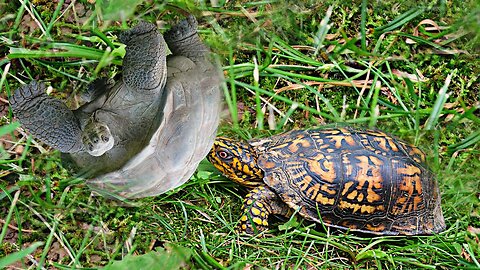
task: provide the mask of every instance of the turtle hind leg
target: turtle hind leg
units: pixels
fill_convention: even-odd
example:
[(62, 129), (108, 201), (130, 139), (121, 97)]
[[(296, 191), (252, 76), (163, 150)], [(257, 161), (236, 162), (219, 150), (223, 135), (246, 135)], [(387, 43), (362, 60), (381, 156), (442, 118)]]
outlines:
[(280, 197), (269, 188), (265, 186), (259, 186), (250, 191), (246, 196), (242, 209), (243, 209), (244, 213), (240, 219), (240, 225), (239, 223), (240, 230), (248, 234), (254, 234), (268, 229), (268, 221), (269, 215), (274, 214), (288, 217), (292, 215), (292, 211), (280, 198)]
[(9, 101), (15, 116), (28, 131), (35, 137), (54, 148), (66, 153), (78, 152), (82, 149), (80, 124), (78, 120), (73, 113), (63, 102), (49, 96), (45, 92), (46, 85), (33, 81), (28, 84), (22, 86), (15, 90)]
[(204, 45), (197, 33), (197, 21), (193, 15), (189, 15), (187, 18), (181, 21), (175, 25), (169, 30), (164, 34), (165, 39), (173, 55), (184, 56), (191, 59), (195, 61), (204, 59), (203, 58), (210, 52), (208, 48)]
[(163, 91), (166, 81), (166, 50), (167, 46), (162, 35), (158, 31), (155, 25), (147, 22), (141, 21), (134, 27), (120, 34), (119, 40), (126, 45), (126, 53), (123, 62), (123, 80), (126, 85), (136, 90), (152, 91), (156, 93)]

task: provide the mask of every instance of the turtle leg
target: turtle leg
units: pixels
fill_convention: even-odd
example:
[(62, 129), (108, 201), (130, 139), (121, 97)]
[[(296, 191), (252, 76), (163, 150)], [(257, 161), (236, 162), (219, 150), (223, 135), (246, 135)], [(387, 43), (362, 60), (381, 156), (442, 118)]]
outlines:
[(162, 35), (159, 32), (154, 24), (142, 21), (134, 27), (124, 32), (119, 36), (119, 40), (126, 45), (126, 53), (123, 62), (123, 80), (126, 85), (135, 90), (151, 90), (157, 93), (163, 91), (167, 78), (166, 74), (167, 70), (166, 65), (166, 52), (167, 46)]
[(46, 88), (45, 84), (33, 81), (28, 84), (22, 86), (15, 90), (9, 101), (15, 116), (30, 133), (35, 137), (54, 148), (66, 153), (72, 153), (82, 150), (81, 131), (79, 121), (71, 110), (61, 101), (51, 97), (45, 93)]
[(191, 59), (196, 62), (203, 60), (206, 55), (210, 53), (209, 49), (204, 45), (197, 33), (197, 21), (193, 15), (189, 15), (187, 18), (181, 21), (175, 25), (169, 30), (164, 34), (165, 39), (173, 55), (180, 56), (184, 56)]
[(253, 234), (268, 229), (268, 219), (269, 215), (274, 214), (285, 216), (292, 216), (292, 211), (280, 198), (276, 193), (266, 186), (258, 186), (252, 190), (247, 194), (242, 208), (244, 213), (240, 219), (240, 230), (249, 234)]

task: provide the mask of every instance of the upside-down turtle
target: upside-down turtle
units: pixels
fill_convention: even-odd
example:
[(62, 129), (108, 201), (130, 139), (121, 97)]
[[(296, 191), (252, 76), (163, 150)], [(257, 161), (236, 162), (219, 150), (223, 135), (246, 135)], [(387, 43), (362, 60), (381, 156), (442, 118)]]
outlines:
[[(127, 197), (142, 197), (156, 195), (178, 186), (188, 180), (201, 160), (206, 156), (213, 143), (219, 119), (222, 75), (218, 64), (212, 60), (210, 51), (203, 43), (197, 33), (197, 21), (193, 16), (189, 16), (162, 35), (153, 23), (142, 22), (121, 34), (119, 40), (126, 45), (126, 53), (123, 62), (122, 79), (113, 84), (110, 79), (99, 79), (90, 84), (88, 102), (76, 110), (71, 110), (61, 101), (45, 94), (45, 84), (34, 81), (18, 88), (9, 99), (15, 116), (32, 135), (63, 153), (63, 157), (87, 178), (88, 182), (101, 190)], [(167, 57), (167, 44), (172, 54)]]

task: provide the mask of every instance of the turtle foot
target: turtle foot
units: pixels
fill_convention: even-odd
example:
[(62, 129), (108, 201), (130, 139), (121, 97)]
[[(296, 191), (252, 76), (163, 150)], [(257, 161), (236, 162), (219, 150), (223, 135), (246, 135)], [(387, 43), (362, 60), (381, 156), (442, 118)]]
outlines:
[(9, 100), (13, 112), (17, 119), (22, 123), (23, 127), (29, 131), (35, 137), (54, 148), (66, 153), (72, 153), (81, 150), (80, 137), (80, 128), (78, 120), (75, 116), (62, 101), (58, 100), (49, 96), (45, 93), (46, 87), (44, 83), (40, 83), (32, 80), (29, 84), (23, 85), (15, 91)]
[(143, 21), (140, 21), (136, 26), (126, 31), (122, 32), (119, 36), (119, 41), (122, 43), (127, 44), (131, 41), (137, 40), (136, 39), (140, 36), (149, 34), (152, 35), (158, 35), (157, 33), (157, 29), (155, 25), (151, 23)]
[(100, 156), (104, 154), (104, 153), (112, 148), (114, 144), (114, 139), (111, 133), (109, 128), (105, 125), (97, 122), (89, 122), (85, 128), (82, 135), (82, 141), (88, 153), (93, 156)]
[(165, 39), (169, 42), (174, 42), (183, 40), (193, 36), (194, 35), (196, 35), (197, 31), (198, 24), (194, 16), (190, 14), (187, 18), (181, 21), (177, 24), (173, 26), (173, 27), (164, 34)]

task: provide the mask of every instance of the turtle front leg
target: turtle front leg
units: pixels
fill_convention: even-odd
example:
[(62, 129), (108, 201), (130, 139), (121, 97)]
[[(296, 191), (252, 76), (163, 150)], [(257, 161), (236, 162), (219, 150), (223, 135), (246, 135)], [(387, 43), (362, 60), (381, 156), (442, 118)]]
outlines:
[(45, 91), (46, 87), (44, 83), (33, 81), (28, 84), (22, 86), (17, 89), (10, 98), (9, 101), (15, 116), (28, 131), (35, 137), (54, 148), (66, 153), (72, 153), (80, 151), (83, 147), (81, 139), (81, 130), (79, 121), (71, 110), (61, 101), (47, 95)]
[(240, 219), (240, 230), (248, 234), (254, 234), (268, 229), (268, 219), (269, 215), (274, 214), (280, 215), (288, 217), (292, 215), (291, 209), (269, 188), (263, 185), (255, 188), (247, 194), (242, 208), (244, 213)]

